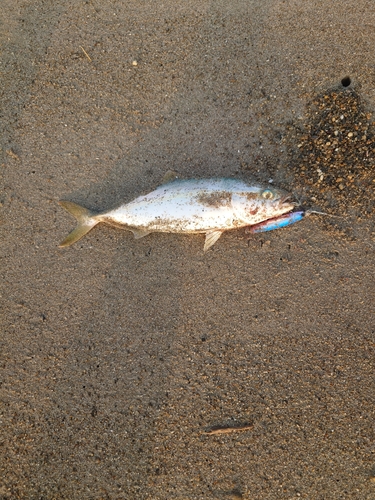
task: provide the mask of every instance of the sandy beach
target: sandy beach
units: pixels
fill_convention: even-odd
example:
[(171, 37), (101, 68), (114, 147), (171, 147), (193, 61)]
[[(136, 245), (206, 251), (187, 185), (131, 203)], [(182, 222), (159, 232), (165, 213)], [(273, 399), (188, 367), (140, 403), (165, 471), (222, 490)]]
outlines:
[[(1, 422), (0, 499), (139, 500), (299, 500), (369, 500), (375, 498), (375, 113), (375, 8), (371, 1), (271, 0), (257, 1), (95, 1), (3, 0), (0, 16), (2, 216)], [(231, 177), (287, 188), (306, 207), (339, 217), (313, 215), (287, 228), (255, 235), (240, 230), (228, 232), (204, 255), (202, 235), (153, 234), (136, 241), (130, 232), (100, 224), (71, 248), (57, 248), (76, 222), (57, 202), (63, 198), (97, 211), (109, 209), (156, 188), (169, 170), (184, 178)]]

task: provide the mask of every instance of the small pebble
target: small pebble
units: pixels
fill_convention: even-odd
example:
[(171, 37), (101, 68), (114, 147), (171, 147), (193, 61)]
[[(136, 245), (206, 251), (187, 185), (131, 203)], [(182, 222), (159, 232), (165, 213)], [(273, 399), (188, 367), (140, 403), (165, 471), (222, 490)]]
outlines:
[(348, 135), (349, 138), (353, 137), (353, 133), (351, 132), (349, 132)]
[(138, 64), (139, 63), (135, 60), (133, 60), (132, 63), (133, 66), (137, 66)]

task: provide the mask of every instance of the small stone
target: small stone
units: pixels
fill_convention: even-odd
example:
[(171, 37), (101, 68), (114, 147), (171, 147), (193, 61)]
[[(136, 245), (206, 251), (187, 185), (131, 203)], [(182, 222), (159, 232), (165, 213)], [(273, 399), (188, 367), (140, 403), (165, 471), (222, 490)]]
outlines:
[(341, 183), (340, 185), (339, 183), (339, 189), (342, 190), (343, 190), (345, 186), (343, 186), (345, 185)]
[(348, 135), (349, 138), (353, 137), (353, 133), (351, 132), (349, 132)]
[(132, 63), (133, 66), (137, 66), (138, 64), (139, 63), (135, 60), (133, 60)]

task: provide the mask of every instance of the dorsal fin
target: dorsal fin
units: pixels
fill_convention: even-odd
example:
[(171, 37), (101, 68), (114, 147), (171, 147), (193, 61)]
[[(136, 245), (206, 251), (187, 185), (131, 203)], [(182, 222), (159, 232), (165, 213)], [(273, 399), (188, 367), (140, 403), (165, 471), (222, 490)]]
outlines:
[(168, 170), (163, 177), (161, 185), (166, 184), (175, 180), (179, 178), (178, 177), (177, 172), (176, 172), (172, 170)]

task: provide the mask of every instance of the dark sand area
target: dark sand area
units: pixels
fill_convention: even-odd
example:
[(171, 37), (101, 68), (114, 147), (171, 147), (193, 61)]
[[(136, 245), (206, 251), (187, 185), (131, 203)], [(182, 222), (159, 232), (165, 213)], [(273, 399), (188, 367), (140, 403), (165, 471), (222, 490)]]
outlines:
[[(372, 1), (272, 0), (196, 1), (2, 0), (0, 9), (1, 187), (2, 233), (1, 420), (0, 499), (125, 499), (370, 500), (375, 498), (375, 244), (374, 232), (375, 8)], [(253, 236), (242, 230), (227, 233), (204, 255), (203, 236), (153, 234), (136, 241), (130, 232), (100, 225), (68, 250), (57, 247), (76, 222), (56, 203), (64, 198), (96, 210), (108, 209), (155, 188), (169, 169), (184, 177), (230, 176), (280, 185), (299, 197), (306, 206), (345, 216), (341, 219), (313, 215), (286, 229)], [(213, 428), (248, 426), (239, 432), (208, 434)]]

